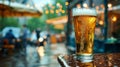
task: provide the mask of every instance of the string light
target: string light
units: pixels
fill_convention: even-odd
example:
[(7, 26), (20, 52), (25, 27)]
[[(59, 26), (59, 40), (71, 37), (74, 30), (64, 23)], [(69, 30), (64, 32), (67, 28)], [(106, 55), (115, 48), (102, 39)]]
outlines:
[(117, 21), (117, 17), (115, 16), (113, 16), (112, 19), (113, 22), (116, 22)]
[(48, 7), (51, 9), (48, 9), (46, 8), (47, 6), (45, 7), (44, 7), (46, 15), (47, 14), (51, 14), (49, 13), (54, 14), (54, 13), (58, 14), (65, 13), (65, 10), (63, 10), (63, 6), (58, 2), (57, 4), (56, 2), (56, 6), (51, 5), (53, 4), (49, 4), (48, 3)]
[(112, 6), (112, 4), (110, 2), (108, 5), (108, 8), (111, 8)]
[(103, 25), (104, 23), (101, 19), (99, 22), (100, 25)]
[(65, 10), (62, 10), (62, 13), (65, 13)]
[(88, 8), (88, 6), (85, 2), (83, 5), (83, 7)]
[(68, 6), (70, 4), (67, 2), (65, 2), (65, 5)]
[(57, 3), (57, 6), (60, 6), (60, 3)]
[(56, 9), (56, 13), (59, 13), (58, 9), (57, 11)]
[(45, 13), (48, 14), (49, 12), (50, 11), (46, 10)]
[(53, 15), (54, 11), (55, 10), (50, 10), (50, 14), (51, 12)]

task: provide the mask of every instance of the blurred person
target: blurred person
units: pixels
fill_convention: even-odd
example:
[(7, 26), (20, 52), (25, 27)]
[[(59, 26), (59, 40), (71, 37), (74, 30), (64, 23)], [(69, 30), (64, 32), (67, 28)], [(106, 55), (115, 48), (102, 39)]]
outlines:
[(10, 29), (10, 31), (9, 29), (7, 33), (6, 33), (4, 38), (8, 40), (9, 44), (14, 44), (16, 38), (13, 33), (12, 29)]
[(25, 41), (29, 40), (30, 36), (30, 30), (28, 29), (26, 24), (24, 24), (22, 29), (21, 32), (21, 38)]
[(41, 29), (39, 28), (37, 28), (35, 32), (36, 32), (36, 36), (37, 40), (36, 41), (36, 45), (39, 46), (40, 44), (39, 40), (40, 36)]
[(40, 37), (41, 29), (39, 28), (36, 29), (36, 33), (37, 41)]
[(23, 47), (22, 45), (23, 50), (25, 53), (26, 55), (26, 47), (30, 38), (30, 30), (28, 29), (26, 24), (24, 24), (22, 30), (21, 31), (21, 35), (22, 43)]
[(41, 33), (41, 29), (39, 28), (37, 28), (36, 31), (37, 42), (37, 46), (44, 46), (44, 39), (42, 34)]
[(31, 43), (35, 44), (37, 46), (43, 46), (47, 44), (48, 38), (50, 35), (47, 35), (49, 34), (45, 31), (41, 31), (41, 30), (42, 29), (38, 28), (32, 32), (31, 37)]
[[(41, 29), (39, 28), (36, 29), (36, 38), (37, 40), (36, 41), (37, 48), (36, 47), (39, 57), (42, 58), (44, 56), (44, 53), (45, 51), (44, 51), (45, 49), (44, 49), (44, 35), (42, 35)], [(45, 34), (45, 33), (44, 34)]]
[(31, 42), (35, 43), (37, 41), (36, 32), (35, 30), (34, 30), (31, 35), (31, 39), (30, 37)]
[(13, 33), (12, 29), (9, 29), (7, 33), (5, 35), (3, 42), (4, 46), (3, 44), (3, 50), (4, 54), (8, 53), (7, 54), (9, 53), (10, 54), (11, 52), (12, 54), (15, 46), (15, 42), (16, 38)]

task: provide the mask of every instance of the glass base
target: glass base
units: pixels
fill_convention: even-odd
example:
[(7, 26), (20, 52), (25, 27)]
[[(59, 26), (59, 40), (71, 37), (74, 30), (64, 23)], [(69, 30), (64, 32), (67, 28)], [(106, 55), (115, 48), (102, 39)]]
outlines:
[(85, 62), (92, 62), (93, 60), (93, 55), (86, 55), (82, 54), (84, 55), (77, 55), (76, 59), (79, 60), (84, 63)]

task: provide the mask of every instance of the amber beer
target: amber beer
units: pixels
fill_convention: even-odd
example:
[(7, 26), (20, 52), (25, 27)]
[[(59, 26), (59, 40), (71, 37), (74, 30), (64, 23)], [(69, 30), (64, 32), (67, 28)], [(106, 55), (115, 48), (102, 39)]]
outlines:
[(95, 9), (90, 9), (80, 8), (82, 9), (78, 8), (74, 8), (73, 11), (73, 18), (74, 26), (76, 41), (76, 53), (79, 57), (80, 55), (80, 59), (91, 59), (93, 54), (93, 47), (94, 33), (96, 22), (96, 17), (97, 13), (96, 13)]

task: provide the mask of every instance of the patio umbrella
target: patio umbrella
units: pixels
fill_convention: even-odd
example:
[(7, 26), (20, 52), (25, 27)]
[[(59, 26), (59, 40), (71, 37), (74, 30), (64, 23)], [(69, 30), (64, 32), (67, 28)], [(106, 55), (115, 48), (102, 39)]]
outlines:
[(39, 10), (32, 7), (28, 7), (25, 5), (15, 2), (4, 1), (0, 1), (0, 16), (5, 17), (18, 16), (16, 17), (27, 16), (41, 16), (42, 14), (42, 10)]

